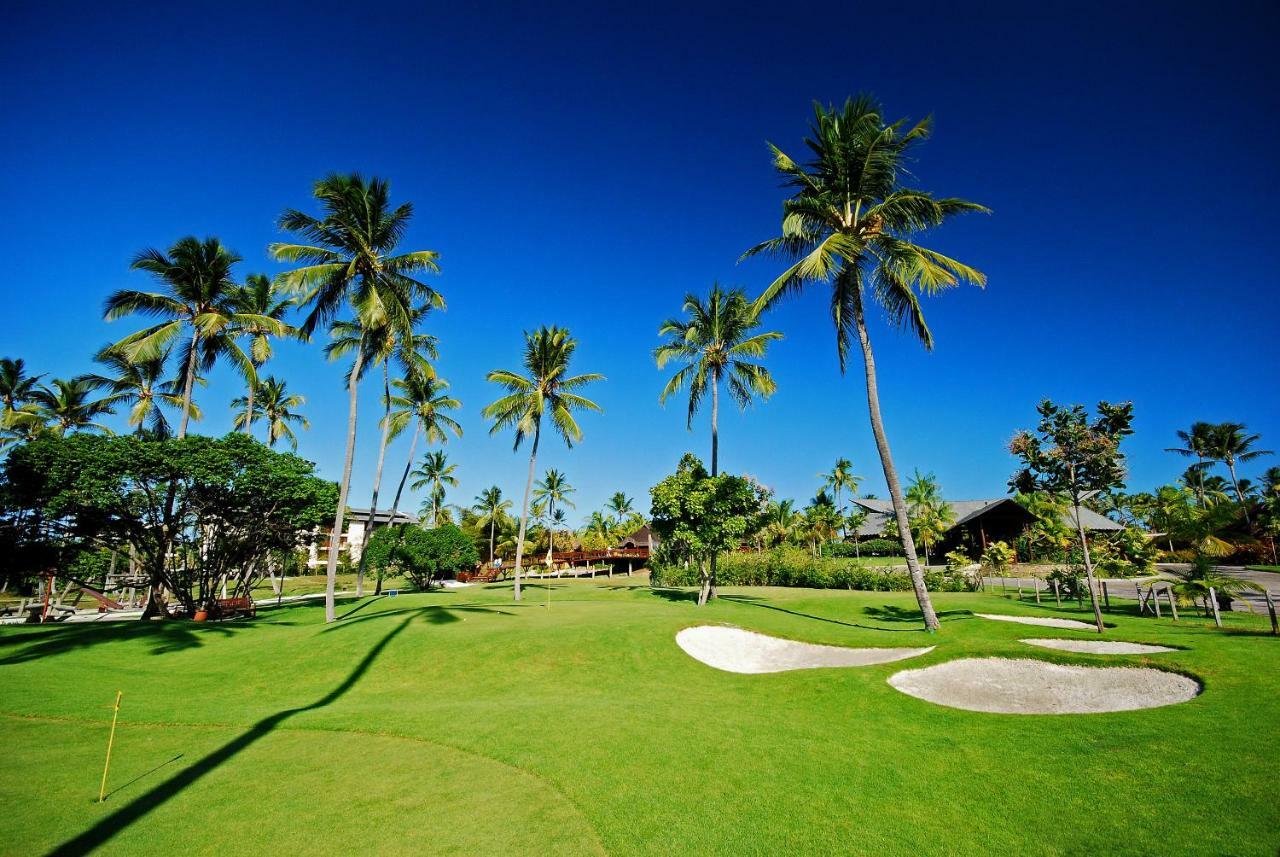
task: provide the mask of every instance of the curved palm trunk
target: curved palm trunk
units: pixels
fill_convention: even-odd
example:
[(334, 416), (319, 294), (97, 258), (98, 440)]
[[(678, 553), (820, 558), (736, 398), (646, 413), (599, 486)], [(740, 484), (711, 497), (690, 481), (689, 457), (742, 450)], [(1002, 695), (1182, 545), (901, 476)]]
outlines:
[[(380, 490), (380, 486), (389, 434), (389, 411), (390, 407), (389, 390), (389, 370), (384, 362), (384, 413), (379, 450), (370, 508), (365, 524), (362, 550), (357, 569), (357, 580), (356, 593), (358, 598), (364, 595), (364, 576), (367, 554), (364, 549), (372, 535), (374, 519), (376, 514)], [(394, 524), (394, 520), (389, 520), (388, 525)]]
[(522, 600), (521, 585), (521, 573), (528, 514), (529, 500), (535, 473), (536, 458), (540, 436), (540, 422), (535, 428), (529, 463), (527, 479), (523, 497), (521, 518), (516, 549), (516, 555), (514, 571), (514, 600)]
[(344, 522), (352, 466), (357, 424), (357, 402), (358, 382), (363, 362), (363, 353), (357, 351), (348, 385), (349, 403), (348, 434), (344, 462), (344, 466), (334, 524), (329, 537), (326, 577), (326, 593), (325, 604), (326, 624), (335, 621), (335, 590), (338, 553), (342, 529)]
[(1078, 496), (1073, 496), (1073, 507), (1078, 537), (1080, 541), (1091, 603), (1097, 630), (1100, 634), (1104, 632), (1104, 625), (1100, 609), (1087, 537), (1081, 521), (1080, 512), (1080, 502)]
[[(398, 484), (390, 514), (390, 518), (393, 522), (397, 513), (407, 479), (411, 469), (414, 455), (421, 428), (421, 423), (415, 423), (415, 430), (411, 440), (407, 461)], [(375, 588), (375, 595), (381, 594), (383, 579), (379, 576), (376, 581)]]
[(1247, 526), (1251, 528), (1251, 518), (1246, 500), (1240, 488), (1236, 472), (1234, 459), (1229, 459), (1224, 462), (1227, 464), (1235, 492), (1244, 514)]
[(914, 592), (922, 612), (926, 629), (932, 632), (939, 630), (939, 623), (930, 598), (918, 560), (897, 472), (892, 457), (880, 410), (877, 379), (873, 351), (860, 306), (855, 318), (856, 327), (864, 361), (867, 397), (873, 433), (888, 487)]
[[(254, 418), (255, 400), (255, 392), (256, 384), (251, 381), (248, 385), (248, 389), (246, 409), (246, 418), (244, 431), (247, 435), (252, 436), (252, 426)], [(271, 431), (269, 426), (268, 430), (269, 440), (273, 441), (275, 439), (270, 437)], [(273, 445), (272, 441), (269, 445)]]
[(185, 373), (181, 420), (177, 438), (182, 439), (186, 436), (190, 412), (193, 386), (196, 367), (197, 349), (199, 338), (198, 329), (193, 335)]

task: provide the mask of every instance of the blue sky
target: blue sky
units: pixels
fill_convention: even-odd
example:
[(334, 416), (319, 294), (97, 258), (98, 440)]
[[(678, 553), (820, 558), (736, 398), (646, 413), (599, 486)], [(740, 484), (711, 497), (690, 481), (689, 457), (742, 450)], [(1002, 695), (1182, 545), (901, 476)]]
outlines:
[[(886, 422), (900, 470), (935, 471), (949, 497), (999, 496), (1014, 465), (1003, 447), (1015, 429), (1033, 424), (1036, 400), (1134, 400), (1137, 433), (1127, 444), (1135, 490), (1176, 478), (1184, 462), (1162, 451), (1194, 419), (1245, 421), (1271, 448), (1280, 444), (1276, 381), (1280, 246), (1276, 211), (1280, 20), (1273, 4), (1142, 4), (861, 8), (645, 5), (623, 13), (593, 4), (460, 10), (460, 4), (65, 5), (50, 3), (11, 8), (0, 44), (0, 153), (4, 158), (0, 350), (56, 377), (91, 371), (91, 352), (139, 326), (101, 321), (101, 301), (113, 288), (150, 286), (127, 266), (132, 253), (188, 235), (217, 235), (246, 258), (241, 273), (279, 271), (264, 252), (286, 205), (311, 210), (310, 183), (327, 172), (357, 170), (390, 178), (394, 196), (417, 206), (404, 248), (439, 250), (448, 309), (427, 324), (441, 340), (440, 370), (464, 404), (465, 438), (448, 446), (463, 483), (449, 499), (465, 502), (494, 482), (518, 501), (526, 462), (505, 437), (490, 438), (478, 411), (495, 396), (484, 372), (518, 365), (522, 330), (556, 322), (580, 338), (577, 369), (609, 376), (593, 393), (607, 413), (584, 416), (585, 442), (571, 451), (550, 442), (539, 466), (566, 470), (583, 514), (619, 488), (641, 499), (686, 449), (707, 454), (706, 421), (687, 434), (682, 407), (656, 403), (663, 379), (650, 358), (659, 322), (716, 280), (756, 292), (778, 272), (772, 261), (735, 262), (746, 247), (776, 232), (781, 198), (764, 141), (799, 154), (812, 102), (874, 91), (893, 115), (934, 114), (937, 128), (914, 168), (921, 187), (986, 203), (995, 213), (961, 220), (933, 235), (932, 244), (985, 270), (990, 286), (949, 292), (926, 306), (938, 345), (932, 353), (873, 319)], [(842, 379), (820, 289), (774, 310), (767, 323), (787, 336), (768, 358), (780, 390), (766, 405), (722, 417), (723, 467), (756, 475), (783, 496), (811, 497), (818, 471), (847, 455), (871, 492), (885, 495), (868, 423), (859, 366)], [(270, 369), (307, 397), (312, 426), (299, 447), (330, 478), (339, 476), (346, 422), (341, 366), (326, 363), (318, 346), (282, 346)], [(365, 385), (352, 504), (366, 504), (376, 452), (376, 385)], [(204, 432), (226, 432), (239, 381), (219, 369), (201, 395)], [(389, 452), (389, 470), (401, 468), (407, 439)]]

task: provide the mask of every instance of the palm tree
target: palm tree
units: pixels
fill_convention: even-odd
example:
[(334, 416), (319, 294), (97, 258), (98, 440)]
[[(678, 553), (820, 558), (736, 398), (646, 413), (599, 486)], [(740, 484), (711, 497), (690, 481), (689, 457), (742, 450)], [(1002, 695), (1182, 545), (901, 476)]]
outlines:
[[(243, 324), (238, 331), (240, 335), (250, 340), (248, 356), (256, 373), (272, 356), (271, 338), (277, 335), (305, 339), (297, 328), (283, 322), (284, 315), (296, 305), (293, 297), (282, 297), (276, 284), (264, 274), (251, 274), (246, 279), (245, 285), (236, 288), (232, 296), (232, 303), (241, 312), (271, 319), (278, 323), (278, 327), (252, 323)], [(243, 427), (246, 434), (252, 434), (252, 425), (255, 414), (255, 394), (258, 386), (249, 382)]]
[(94, 430), (109, 434), (114, 434), (109, 428), (95, 421), (100, 417), (114, 413), (114, 404), (108, 399), (92, 399), (93, 394), (98, 387), (87, 377), (80, 376), (70, 379), (54, 379), (50, 387), (41, 387), (32, 392), (31, 398), (43, 422), (56, 434), (63, 435), (69, 431)]
[(659, 370), (674, 360), (685, 364), (667, 383), (659, 396), (662, 403), (687, 386), (689, 390), (687, 426), (691, 428), (692, 421), (709, 387), (711, 394), (711, 476), (718, 474), (718, 412), (720, 383), (724, 381), (732, 398), (745, 410), (756, 396), (767, 399), (777, 388), (767, 369), (753, 361), (764, 356), (770, 341), (782, 338), (779, 332), (754, 333), (760, 325), (758, 314), (741, 290), (725, 292), (715, 283), (705, 304), (694, 294), (687, 294), (683, 306), (688, 320), (669, 319), (660, 326), (659, 335), (670, 339), (654, 351)]
[(1172, 590), (1185, 602), (1201, 604), (1206, 617), (1210, 615), (1210, 589), (1216, 595), (1238, 596), (1241, 592), (1262, 592), (1264, 587), (1253, 581), (1224, 574), (1214, 566), (1208, 554), (1199, 553), (1193, 563), (1185, 569), (1173, 568), (1168, 569), (1179, 582), (1172, 585)]
[(190, 338), (181, 351), (182, 406), (178, 437), (185, 438), (191, 411), (192, 390), (199, 371), (210, 369), (219, 357), (227, 357), (250, 384), (257, 382), (253, 363), (234, 340), (239, 331), (254, 326), (283, 336), (285, 326), (279, 320), (240, 309), (235, 300), (236, 292), (232, 269), (241, 258), (212, 236), (202, 241), (190, 235), (177, 241), (167, 252), (152, 248), (140, 252), (130, 267), (153, 274), (164, 287), (164, 292), (116, 291), (105, 302), (105, 319), (111, 321), (136, 313), (162, 318), (161, 322), (129, 336), (111, 347), (135, 362), (154, 359), (165, 352), (185, 328), (190, 328)]
[[(1177, 430), (1176, 435), (1184, 444), (1180, 447), (1166, 448), (1166, 451), (1176, 453), (1185, 457), (1195, 457), (1198, 463), (1193, 466), (1196, 479), (1194, 486), (1201, 504), (1205, 505), (1204, 472), (1209, 463), (1210, 454), (1209, 449), (1214, 428), (1213, 424), (1203, 421), (1198, 421), (1193, 423), (1189, 431)], [(1190, 475), (1192, 470), (1187, 470)]]
[(1208, 453), (1212, 459), (1224, 463), (1228, 468), (1233, 486), (1244, 513), (1246, 524), (1252, 526), (1248, 503), (1237, 476), (1236, 462), (1247, 462), (1263, 456), (1274, 454), (1269, 450), (1254, 449), (1255, 444), (1261, 439), (1259, 434), (1247, 434), (1244, 424), (1227, 422), (1213, 426), (1211, 431)]
[(924, 545), (926, 565), (929, 565), (929, 549), (939, 540), (954, 521), (954, 514), (950, 505), (942, 497), (940, 486), (934, 474), (923, 474), (917, 469), (905, 495), (908, 505), (910, 518), (920, 542)]
[(840, 367), (844, 371), (852, 339), (856, 336), (862, 353), (871, 424), (898, 525), (912, 583), (928, 630), (937, 630), (938, 623), (916, 555), (903, 496), (881, 414), (874, 356), (865, 317), (866, 296), (881, 305), (893, 323), (912, 332), (928, 350), (933, 344), (917, 293), (928, 296), (965, 282), (983, 285), (986, 279), (980, 271), (913, 241), (914, 236), (964, 212), (987, 211), (982, 205), (955, 198), (936, 198), (926, 191), (901, 186), (910, 149), (929, 135), (928, 118), (908, 127), (905, 119), (886, 124), (880, 106), (867, 95), (847, 101), (841, 110), (815, 105), (815, 118), (807, 144), (814, 158), (803, 166), (772, 145), (774, 166), (795, 194), (785, 201), (781, 235), (747, 250), (746, 256), (771, 252), (795, 260), (756, 300), (756, 307), (770, 307), (779, 297), (801, 291), (808, 282), (827, 282), (832, 287), (830, 304)]
[[(113, 405), (125, 404), (130, 406), (128, 422), (141, 437), (148, 429), (159, 438), (171, 435), (171, 428), (161, 405), (177, 408), (183, 407), (182, 382), (178, 378), (163, 380), (171, 349), (167, 348), (155, 356), (146, 359), (132, 360), (123, 352), (107, 345), (93, 359), (113, 371), (110, 375), (91, 374), (84, 378), (97, 389), (104, 389), (108, 392), (104, 400)], [(190, 402), (188, 407), (197, 421), (202, 415), (194, 402)]]
[(617, 525), (621, 526), (626, 517), (633, 513), (633, 500), (626, 495), (624, 491), (618, 491), (613, 494), (606, 503), (606, 508), (612, 515)]
[(410, 372), (403, 378), (395, 379), (392, 384), (398, 392), (388, 398), (391, 406), (386, 418), (390, 440), (395, 440), (412, 421), (414, 428), (406, 463), (399, 481), (390, 514), (391, 520), (395, 519), (406, 482), (410, 474), (417, 443), (420, 436), (424, 434), (428, 443), (447, 443), (449, 431), (460, 439), (463, 431), (459, 423), (444, 411), (460, 409), (461, 403), (447, 394), (448, 382), (443, 379), (417, 372)]
[[(268, 376), (256, 385), (255, 392), (261, 411), (267, 422), (267, 438), (269, 447), (274, 447), (275, 442), (281, 438), (287, 439), (292, 450), (297, 450), (297, 437), (291, 426), (296, 424), (305, 429), (310, 429), (310, 421), (293, 410), (304, 405), (306, 400), (302, 395), (288, 392), (287, 383), (273, 376)], [(245, 428), (253, 418), (255, 403), (255, 395), (237, 397), (231, 404), (235, 412), (234, 425), (236, 429)]]
[(447, 456), (443, 449), (426, 453), (419, 468), (410, 473), (415, 478), (410, 487), (415, 490), (430, 489), (431, 521), (433, 527), (438, 517), (440, 506), (444, 497), (446, 485), (453, 487), (458, 486), (458, 480), (454, 474), (458, 465), (448, 463)]
[(840, 502), (841, 491), (845, 489), (849, 490), (851, 494), (855, 494), (862, 478), (853, 474), (851, 461), (845, 458), (838, 458), (830, 472), (817, 474), (824, 480), (822, 485), (824, 489), (830, 488), (834, 495), (834, 503), (837, 510), (843, 514), (844, 508)]
[(581, 532), (584, 539), (591, 538), (604, 547), (609, 547), (616, 541), (618, 526), (612, 517), (606, 515), (599, 510), (595, 510), (590, 515)]
[[(359, 174), (331, 175), (315, 183), (313, 193), (324, 213), (320, 219), (290, 208), (279, 217), (280, 228), (298, 235), (310, 243), (275, 243), (268, 248), (276, 260), (300, 265), (278, 279), (286, 289), (302, 295), (300, 303), (311, 308), (300, 329), (308, 336), (321, 324), (331, 322), (346, 303), (360, 322), (371, 329), (388, 323), (400, 332), (412, 331), (412, 305), (420, 299), (439, 309), (445, 304), (439, 293), (411, 275), (438, 271), (438, 254), (427, 250), (396, 254), (397, 246), (412, 216), (412, 204), (406, 203), (391, 209), (388, 183), (375, 177), (366, 182)], [(353, 368), (348, 375), (348, 432), (340, 494), (329, 544), (326, 590), (326, 622), (335, 620), (334, 597), (338, 550), (345, 515), (356, 437), (358, 383), (362, 375), (363, 349), (356, 349)]]
[(764, 532), (767, 533), (770, 543), (776, 545), (788, 543), (794, 538), (799, 521), (799, 517), (794, 507), (794, 501), (790, 499), (784, 499), (770, 504), (767, 514)]
[(30, 402), (39, 382), (43, 375), (30, 376), (26, 372), (24, 359), (1, 358), (0, 363), (0, 405), (5, 413), (13, 412), (26, 403)]
[(548, 469), (543, 479), (536, 484), (533, 494), (535, 501), (540, 503), (546, 502), (548, 510), (548, 517), (552, 522), (549, 538), (547, 558), (548, 566), (551, 562), (554, 549), (554, 526), (559, 512), (559, 521), (563, 524), (564, 516), (563, 507), (576, 508), (568, 496), (576, 492), (576, 488), (570, 485), (563, 473), (555, 469)]
[(489, 564), (493, 563), (495, 552), (495, 536), (496, 528), (508, 518), (508, 512), (511, 506), (511, 501), (503, 499), (501, 488), (495, 485), (484, 490), (475, 499), (475, 505), (472, 507), (480, 516), (477, 522), (482, 527), (487, 526), (489, 531)]
[(514, 449), (518, 449), (524, 438), (532, 436), (529, 463), (516, 550), (514, 581), (514, 599), (521, 600), (520, 576), (528, 517), (530, 493), (532, 489), (543, 418), (549, 418), (554, 429), (569, 447), (581, 440), (582, 432), (572, 412), (580, 410), (602, 411), (597, 404), (576, 393), (591, 382), (603, 380), (604, 376), (596, 373), (568, 376), (568, 367), (577, 344), (566, 329), (545, 326), (532, 333), (526, 332), (523, 365), (528, 375), (506, 370), (493, 370), (486, 379), (501, 386), (507, 393), (483, 409), (483, 415), (492, 421), (491, 434), (510, 427), (515, 429)]

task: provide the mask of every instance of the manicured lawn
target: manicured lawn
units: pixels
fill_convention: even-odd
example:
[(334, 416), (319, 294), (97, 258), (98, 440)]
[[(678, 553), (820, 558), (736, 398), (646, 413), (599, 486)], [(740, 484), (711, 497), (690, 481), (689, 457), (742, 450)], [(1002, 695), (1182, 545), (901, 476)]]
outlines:
[(1251, 565), (1246, 567), (1250, 570), (1280, 573), (1280, 566), (1274, 565)]
[[(326, 575), (322, 573), (286, 577), (282, 596), (324, 593), (326, 586)], [(354, 591), (356, 586), (356, 573), (336, 574), (336, 591)], [(256, 585), (253, 591), (255, 599), (264, 599), (275, 595), (268, 578), (263, 578)], [(401, 578), (396, 577), (384, 580), (383, 589), (404, 588), (407, 583)], [(377, 582), (371, 575), (366, 575), (365, 584), (366, 592), (371, 594)]]
[[(1170, 654), (1105, 658), (1034, 649), (1016, 641), (1027, 636), (1090, 638), (1090, 634), (985, 621), (969, 611), (1085, 616), (983, 594), (938, 594), (944, 631), (933, 638), (920, 631), (910, 594), (741, 588), (700, 611), (680, 592), (650, 592), (641, 580), (557, 582), (549, 610), (539, 583), (515, 606), (508, 584), (340, 603), (341, 622), (326, 629), (317, 605), (264, 610), (256, 621), (205, 626), (171, 623), (4, 628), (0, 636), (0, 718), (6, 758), (0, 769), (0, 798), (14, 820), (0, 837), (3, 854), (77, 853), (94, 844), (118, 854), (346, 853), (617, 854), (1005, 854), (1126, 853), (1274, 854), (1280, 837), (1275, 729), (1280, 722), (1280, 640), (1264, 634), (1265, 617), (1227, 614), (1228, 634), (1186, 614), (1178, 624), (1114, 612), (1108, 637), (1182, 647)], [(884, 682), (896, 670), (975, 654), (1032, 657), (1066, 663), (1156, 664), (1198, 676), (1206, 691), (1190, 703), (1146, 711), (1078, 716), (990, 715), (945, 708), (900, 694)], [(722, 622), (807, 641), (849, 645), (906, 646), (937, 644), (935, 652), (905, 663), (751, 676), (719, 672), (689, 658), (672, 642), (676, 630), (700, 622)], [(113, 694), (125, 692), (107, 803), (95, 804)]]

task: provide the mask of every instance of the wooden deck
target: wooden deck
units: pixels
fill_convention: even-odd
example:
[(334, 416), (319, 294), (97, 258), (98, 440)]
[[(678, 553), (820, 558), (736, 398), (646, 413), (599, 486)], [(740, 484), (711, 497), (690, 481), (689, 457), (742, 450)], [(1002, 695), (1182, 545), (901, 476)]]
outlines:
[[(582, 571), (578, 567), (589, 567), (596, 563), (608, 564), (605, 570), (610, 576), (625, 565), (627, 574), (644, 564), (649, 560), (650, 552), (648, 548), (612, 548), (603, 550), (587, 551), (565, 551), (552, 553), (551, 571), (547, 571), (546, 554), (533, 554), (523, 557), (523, 569), (531, 572), (537, 569), (543, 574), (549, 573)], [(457, 579), (462, 582), (487, 582), (505, 579), (514, 572), (515, 560), (507, 560), (498, 566), (483, 564), (473, 572), (460, 574)]]

